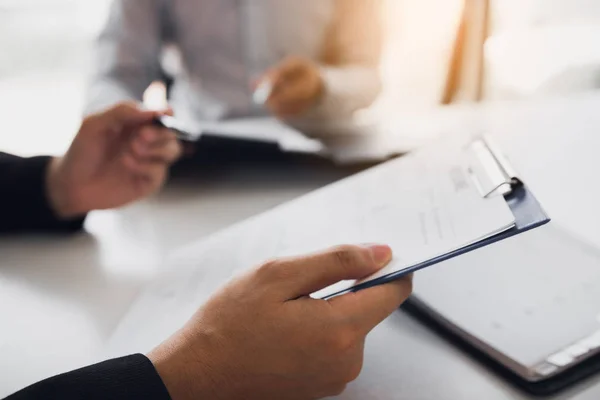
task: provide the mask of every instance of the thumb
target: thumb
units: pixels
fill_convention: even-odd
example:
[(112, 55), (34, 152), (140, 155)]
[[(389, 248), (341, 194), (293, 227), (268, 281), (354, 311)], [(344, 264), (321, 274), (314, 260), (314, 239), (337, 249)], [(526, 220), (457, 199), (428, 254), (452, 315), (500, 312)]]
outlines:
[(284, 301), (308, 295), (343, 280), (361, 279), (375, 273), (389, 263), (392, 257), (392, 252), (390, 247), (382, 245), (374, 245), (370, 246), (342, 246), (311, 255), (302, 257), (279, 260), (268, 264), (266, 279), (278, 290), (278, 294)]
[(159, 114), (164, 115), (170, 116), (173, 117), (174, 115), (174, 111), (172, 107), (170, 106), (169, 106), (162, 110), (161, 110)]

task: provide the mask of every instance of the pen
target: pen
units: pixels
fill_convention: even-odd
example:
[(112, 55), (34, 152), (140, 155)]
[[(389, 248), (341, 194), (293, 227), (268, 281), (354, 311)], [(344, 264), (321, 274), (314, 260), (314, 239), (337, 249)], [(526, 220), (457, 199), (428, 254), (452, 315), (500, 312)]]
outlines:
[(257, 87), (253, 94), (253, 102), (258, 105), (264, 106), (271, 96), (273, 91), (273, 82), (269, 79), (264, 79)]
[(154, 125), (169, 129), (174, 132), (179, 140), (187, 142), (195, 142), (200, 139), (201, 133), (197, 134), (191, 133), (191, 129), (173, 117), (168, 115), (164, 115), (159, 117), (154, 120)]

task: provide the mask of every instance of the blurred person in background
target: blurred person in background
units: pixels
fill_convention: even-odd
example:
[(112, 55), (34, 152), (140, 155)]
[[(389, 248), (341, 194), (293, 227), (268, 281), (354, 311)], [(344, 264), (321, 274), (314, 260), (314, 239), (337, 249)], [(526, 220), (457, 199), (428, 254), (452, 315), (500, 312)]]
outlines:
[[(169, 102), (178, 117), (191, 122), (214, 121), (231, 118), (272, 114), (288, 122), (315, 122), (349, 119), (356, 111), (369, 107), (378, 96), (381, 86), (379, 68), (383, 41), (382, 10), (384, 0), (114, 0), (108, 21), (98, 40), (96, 50), (97, 61), (89, 93), (87, 112), (93, 112), (124, 100), (141, 101), (145, 91), (152, 82), (163, 80), (165, 70), (173, 75), (173, 84), (169, 91)], [(253, 91), (266, 79), (273, 85), (271, 93), (264, 105), (253, 103)], [(164, 60), (179, 60), (169, 64)]]

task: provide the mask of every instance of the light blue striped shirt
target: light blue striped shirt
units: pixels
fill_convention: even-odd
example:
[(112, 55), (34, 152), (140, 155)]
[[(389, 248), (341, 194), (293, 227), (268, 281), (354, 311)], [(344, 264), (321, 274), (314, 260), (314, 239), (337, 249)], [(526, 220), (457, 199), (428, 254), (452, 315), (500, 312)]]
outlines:
[[(261, 115), (264, 111), (252, 103), (251, 82), (288, 55), (302, 56), (316, 61), (320, 59), (324, 37), (335, 13), (334, 0), (115, 0), (107, 23), (97, 43), (95, 70), (89, 91), (86, 112), (96, 111), (123, 100), (141, 100), (143, 93), (150, 83), (159, 79), (165, 46), (171, 43), (179, 55), (180, 65), (172, 91), (171, 104), (178, 116), (198, 120), (218, 120), (231, 117)], [(313, 115), (341, 117), (372, 104), (379, 91), (379, 75), (376, 68), (360, 67), (324, 67), (322, 71), (326, 86), (325, 99)]]

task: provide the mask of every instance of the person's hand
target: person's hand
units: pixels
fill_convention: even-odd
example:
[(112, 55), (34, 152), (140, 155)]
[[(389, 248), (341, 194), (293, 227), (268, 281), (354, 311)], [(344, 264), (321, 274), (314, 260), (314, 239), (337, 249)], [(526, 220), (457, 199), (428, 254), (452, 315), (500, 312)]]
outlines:
[(344, 246), (310, 256), (271, 261), (231, 283), (217, 294), (195, 314), (185, 327), (150, 353), (149, 357), (163, 380), (173, 400), (202, 399), (225, 400), (279, 399), (294, 400), (316, 399), (341, 393), (349, 382), (357, 378), (362, 368), (365, 336), (404, 302), (412, 291), (412, 277), (327, 300), (311, 299), (309, 294), (342, 280), (364, 278), (388, 264), (393, 256), (388, 246)]
[(291, 118), (300, 116), (308, 111), (318, 103), (322, 96), (325, 90), (324, 83), (318, 65), (312, 61), (304, 58), (296, 57), (289, 57), (266, 73), (258, 82), (264, 82), (266, 79), (272, 86), (272, 92), (266, 103), (267, 108), (275, 115), (280, 118)]
[(165, 181), (169, 166), (181, 155), (181, 147), (173, 132), (152, 125), (152, 120), (163, 113), (141, 110), (136, 104), (120, 104), (104, 112), (90, 116), (84, 120), (78, 133), (65, 156), (53, 159), (49, 167), (47, 177), (47, 190), (51, 205), (59, 217), (69, 218), (81, 215), (92, 210), (116, 208), (145, 197), (157, 191)]

